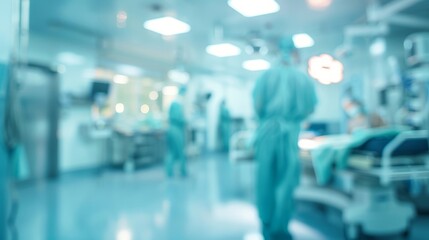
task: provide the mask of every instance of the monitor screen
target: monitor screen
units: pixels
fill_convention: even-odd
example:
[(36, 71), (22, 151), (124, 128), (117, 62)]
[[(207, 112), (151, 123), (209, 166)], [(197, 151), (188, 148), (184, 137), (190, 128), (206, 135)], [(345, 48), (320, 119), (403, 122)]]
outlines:
[(94, 102), (98, 94), (103, 94), (106, 96), (108, 96), (110, 91), (110, 82), (104, 81), (98, 81), (96, 80), (92, 82), (90, 94), (90, 98), (92, 102)]

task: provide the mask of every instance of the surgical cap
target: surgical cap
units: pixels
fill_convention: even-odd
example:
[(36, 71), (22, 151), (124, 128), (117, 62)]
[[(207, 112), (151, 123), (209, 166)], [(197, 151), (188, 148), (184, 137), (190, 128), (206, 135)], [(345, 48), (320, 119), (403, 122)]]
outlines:
[(292, 59), (292, 54), (296, 49), (294, 42), (292, 38), (293, 37), (284, 37), (280, 39), (279, 44), (279, 48), (281, 55), (281, 59), (284, 61), (290, 62)]

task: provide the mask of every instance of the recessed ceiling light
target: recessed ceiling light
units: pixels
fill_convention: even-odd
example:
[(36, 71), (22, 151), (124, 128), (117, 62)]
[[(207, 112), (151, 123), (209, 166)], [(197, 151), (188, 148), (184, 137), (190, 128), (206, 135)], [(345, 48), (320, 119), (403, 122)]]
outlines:
[(190, 77), (189, 73), (181, 69), (173, 69), (168, 72), (168, 78), (173, 81), (182, 84), (187, 84), (190, 79)]
[(228, 43), (222, 43), (220, 44), (216, 44), (207, 46), (206, 51), (208, 53), (217, 57), (227, 57), (236, 56), (240, 54), (241, 53), (241, 49), (235, 45)]
[(120, 84), (127, 84), (129, 79), (128, 78), (127, 76), (121, 75), (115, 75), (113, 79), (115, 83)]
[(160, 34), (166, 36), (170, 36), (183, 33), (189, 32), (191, 28), (190, 25), (175, 18), (171, 17), (162, 17), (164, 18), (159, 18), (146, 21), (144, 24), (144, 28), (145, 28), (149, 30)]
[(307, 0), (307, 2), (310, 6), (311, 8), (316, 9), (324, 9), (328, 7), (332, 4), (332, 0)]
[(252, 71), (260, 71), (269, 69), (271, 66), (271, 64), (267, 61), (263, 59), (255, 59), (253, 60), (248, 60), (244, 62), (243, 61), (242, 67), (247, 70)]
[(253, 17), (277, 12), (281, 9), (280, 8), (279, 4), (274, 0), (229, 0), (228, 3), (229, 6), (241, 14), (246, 17)]
[(309, 35), (305, 33), (300, 33), (302, 34), (295, 34), (293, 37), (293, 41), (296, 48), (305, 48), (312, 47), (314, 44), (315, 43), (312, 37)]

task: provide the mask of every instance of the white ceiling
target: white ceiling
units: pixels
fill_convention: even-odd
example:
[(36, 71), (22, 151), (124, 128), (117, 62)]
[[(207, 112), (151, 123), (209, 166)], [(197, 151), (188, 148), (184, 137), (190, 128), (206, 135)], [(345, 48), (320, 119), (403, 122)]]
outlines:
[[(246, 42), (252, 35), (257, 35), (265, 39), (273, 39), (282, 35), (306, 32), (313, 36), (316, 42), (315, 47), (307, 51), (334, 51), (331, 46), (342, 41), (343, 27), (365, 19), (367, 0), (333, 0), (333, 4), (329, 8), (322, 11), (310, 9), (304, 0), (277, 0), (281, 7), (281, 11), (277, 13), (253, 18), (246, 18), (229, 8), (226, 0), (38, 0), (31, 2), (31, 30), (53, 35), (70, 34), (80, 35), (82, 39), (87, 38), (96, 38), (103, 43), (103, 57), (116, 61), (141, 62), (143, 67), (151, 63), (151, 67), (161, 71), (170, 68), (175, 63), (175, 53), (179, 45), (183, 48), (186, 62), (189, 67), (196, 70), (213, 69), (240, 69), (241, 62), (249, 57), (244, 54), (240, 56), (227, 59), (217, 59), (205, 53), (205, 47), (212, 41), (213, 33), (213, 27), (217, 24), (224, 26), (225, 39), (238, 42), (241, 46), (245, 46)], [(192, 28), (191, 32), (167, 39), (142, 27), (143, 21), (166, 15), (174, 16), (190, 24)], [(116, 13), (122, 10), (128, 13), (127, 27), (122, 29), (116, 27)], [(155, 3), (163, 7), (160, 11), (154, 11), (152, 7)]]

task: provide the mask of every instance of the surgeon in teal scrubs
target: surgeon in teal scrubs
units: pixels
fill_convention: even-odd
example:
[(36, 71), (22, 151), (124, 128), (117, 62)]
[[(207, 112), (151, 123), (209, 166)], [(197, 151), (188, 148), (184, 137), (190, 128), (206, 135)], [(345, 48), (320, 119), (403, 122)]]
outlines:
[(226, 104), (225, 100), (224, 99), (221, 103), (219, 111), (219, 132), (221, 139), (221, 150), (225, 152), (228, 152), (229, 148), (229, 144), (231, 133), (230, 134), (231, 122), (231, 116)]
[(185, 137), (186, 125), (186, 121), (184, 113), (183, 99), (186, 92), (186, 88), (182, 87), (180, 90), (178, 98), (172, 102), (171, 107), (170, 105), (168, 120), (169, 118), (169, 126), (167, 134), (167, 140), (168, 150), (166, 162), (166, 167), (167, 175), (171, 178), (174, 174), (174, 168), (176, 164), (179, 164), (181, 176), (187, 176), (186, 142)]
[(298, 53), (291, 38), (282, 38), (279, 43), (281, 58), (280, 63), (263, 73), (256, 83), (253, 94), (254, 106), (259, 122), (255, 143), (255, 151), (257, 163), (257, 175), (256, 184), (258, 212), (262, 226), (263, 235), (265, 240), (287, 240), (292, 238), (288, 230), (289, 222), (293, 214), (294, 206), (293, 193), (299, 182), (300, 168), (297, 145), (301, 122), (314, 112), (317, 100), (313, 81), (305, 74), (294, 67), (294, 59)]

